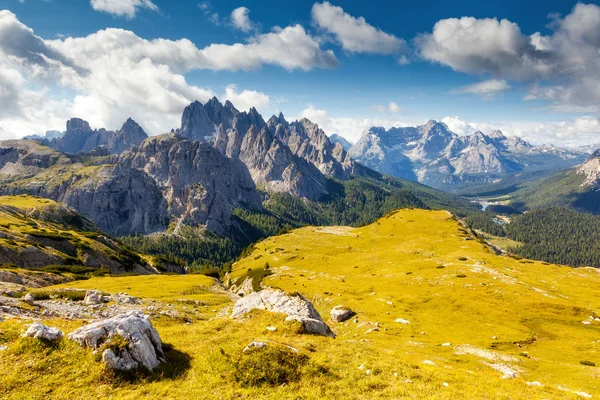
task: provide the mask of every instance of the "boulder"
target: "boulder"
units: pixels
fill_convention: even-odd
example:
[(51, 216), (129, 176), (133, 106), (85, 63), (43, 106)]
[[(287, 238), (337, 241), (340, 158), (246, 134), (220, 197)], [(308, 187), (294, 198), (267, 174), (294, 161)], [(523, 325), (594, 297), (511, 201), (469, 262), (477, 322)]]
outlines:
[(37, 339), (41, 339), (53, 342), (62, 340), (64, 333), (57, 328), (46, 326), (39, 322), (35, 322), (29, 327), (23, 337), (29, 337)]
[(345, 306), (339, 305), (337, 305), (331, 310), (330, 315), (331, 319), (336, 322), (342, 322), (348, 319), (355, 314), (350, 308)]
[[(89, 347), (94, 349), (103, 348), (102, 359), (109, 368), (121, 371), (128, 371), (143, 368), (150, 370), (158, 367), (160, 363), (165, 362), (161, 339), (158, 333), (151, 323), (149, 316), (141, 314), (137, 310), (124, 314), (118, 315), (112, 318), (96, 322), (78, 329), (69, 334), (69, 339), (74, 341), (85, 347)], [(125, 346), (110, 346), (117, 341), (125, 341)]]
[(30, 293), (28, 293), (23, 296), (22, 301), (29, 305), (33, 306), (34, 304), (34, 296)]
[(299, 294), (291, 295), (279, 290), (267, 289), (259, 292), (255, 292), (237, 301), (232, 311), (231, 318), (238, 318), (242, 317), (249, 312), (255, 309), (265, 310), (271, 312), (286, 314), (286, 321), (295, 320), (301, 322), (305, 332), (317, 334), (331, 337), (335, 337), (335, 335), (322, 319), (320, 315), (311, 303)]
[(88, 290), (86, 293), (84, 300), (84, 304), (87, 305), (94, 305), (99, 304), (104, 302), (104, 297), (101, 292), (93, 290)]

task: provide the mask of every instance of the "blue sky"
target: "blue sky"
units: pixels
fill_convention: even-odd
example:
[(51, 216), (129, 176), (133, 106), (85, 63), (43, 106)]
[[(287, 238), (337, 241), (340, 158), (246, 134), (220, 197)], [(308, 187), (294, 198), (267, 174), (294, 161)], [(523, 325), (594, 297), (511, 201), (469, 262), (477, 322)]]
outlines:
[(241, 110), (254, 104), (266, 117), (280, 110), (289, 118), (310, 117), (330, 133), (339, 133), (354, 142), (369, 125), (413, 125), (432, 119), (442, 120), (458, 133), (501, 128), (505, 133), (523, 136), (537, 143), (572, 145), (600, 142), (600, 52), (600, 8), (598, 2), (530, 1), (480, 2), (464, 1), (420, 1), (415, 4), (374, 0), (326, 2), (298, 1), (283, 3), (276, 1), (55, 0), (0, 0), (0, 35), (0, 128), (0, 139), (63, 128), (65, 119), (75, 115), (89, 120), (93, 126), (115, 129), (130, 115), (154, 135), (175, 127), (184, 104), (196, 99), (204, 101), (213, 95), (233, 101)]

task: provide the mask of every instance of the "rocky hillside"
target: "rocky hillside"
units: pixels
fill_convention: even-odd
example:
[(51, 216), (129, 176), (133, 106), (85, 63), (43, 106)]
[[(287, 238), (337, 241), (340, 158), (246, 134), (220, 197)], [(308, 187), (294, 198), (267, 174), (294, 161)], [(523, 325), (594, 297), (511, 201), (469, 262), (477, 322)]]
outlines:
[(21, 196), (0, 196), (0, 266), (8, 266), (37, 269), (50, 266), (66, 266), (67, 271), (71, 265), (76, 271), (87, 272), (95, 270), (116, 274), (123, 273), (154, 274), (159, 272), (158, 266), (162, 271), (185, 272), (181, 268), (170, 265), (161, 266), (150, 258), (145, 259), (123, 247), (120, 243), (112, 239), (100, 231), (94, 223), (69, 209), (51, 200), (21, 195)]
[[(50, 142), (42, 140), (15, 140), (0, 142), (0, 194), (30, 194), (62, 202), (96, 223), (99, 228), (112, 235), (148, 234), (168, 231), (176, 233), (181, 227), (200, 227), (220, 236), (233, 236), (242, 229), (233, 210), (240, 209), (255, 213), (263, 212), (263, 201), (276, 194), (288, 195), (309, 203), (331, 202), (340, 195), (346, 182), (356, 179), (368, 179), (387, 197), (400, 188), (414, 188), (417, 198), (421, 189), (411, 183), (387, 178), (354, 162), (339, 142), (335, 145), (317, 125), (306, 119), (288, 122), (281, 113), (265, 121), (255, 108), (240, 113), (229, 101), (224, 105), (214, 98), (205, 104), (194, 102), (184, 109), (181, 126), (171, 133), (144, 139), (145, 133), (134, 121), (128, 120), (120, 131), (111, 133), (104, 130), (92, 131), (87, 122), (77, 119), (68, 120), (67, 130), (63, 136)], [(428, 191), (423, 203), (430, 204), (432, 198), (444, 204), (456, 201), (439, 192)], [(350, 205), (336, 207), (335, 214), (342, 214)], [(361, 200), (360, 196), (351, 200), (353, 204)], [(362, 200), (384, 201), (379, 198)], [(371, 219), (382, 215), (374, 214)]]
[(522, 171), (557, 170), (571, 167), (584, 160), (585, 154), (550, 146), (533, 146), (517, 137), (506, 138), (499, 130), (487, 135), (480, 132), (464, 136), (459, 136), (450, 131), (445, 124), (433, 121), (421, 126), (385, 129), (374, 127), (368, 130), (349, 151), (352, 158), (366, 166), (381, 172), (408, 179), (416, 180), (430, 186), (446, 190), (456, 190), (461, 184), (493, 182), (499, 178)]

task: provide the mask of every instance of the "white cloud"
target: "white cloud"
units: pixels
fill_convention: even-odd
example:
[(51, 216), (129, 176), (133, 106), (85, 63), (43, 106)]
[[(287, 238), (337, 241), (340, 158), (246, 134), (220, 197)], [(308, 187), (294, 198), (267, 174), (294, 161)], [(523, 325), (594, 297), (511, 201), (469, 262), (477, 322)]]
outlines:
[(452, 94), (472, 94), (481, 96), (487, 99), (494, 97), (498, 93), (505, 91), (511, 88), (511, 87), (506, 80), (492, 79), (480, 82), (479, 82), (461, 87), (450, 92)]
[(250, 10), (245, 7), (238, 7), (232, 11), (231, 16), (231, 20), (234, 27), (246, 33), (251, 31), (255, 29), (255, 24), (250, 20), (249, 16)]
[(158, 7), (150, 0), (91, 0), (91, 4), (94, 10), (109, 13), (118, 16), (129, 18), (134, 18), (137, 11), (141, 8), (146, 8), (154, 11), (158, 11)]
[(460, 135), (470, 134), (478, 130), (483, 132), (489, 134), (496, 130), (500, 130), (507, 136), (517, 136), (525, 139), (534, 144), (543, 144), (550, 143), (560, 146), (576, 146), (586, 144), (594, 144), (600, 142), (600, 120), (592, 116), (584, 116), (567, 120), (547, 122), (543, 123), (532, 121), (491, 121), (469, 122), (465, 121), (457, 116), (452, 117), (446, 117), (441, 120), (448, 126), (451, 131)]
[(390, 102), (387, 106), (378, 104), (379, 105), (374, 105), (371, 107), (374, 111), (381, 112), (401, 113), (404, 110), (395, 102)]
[(415, 42), (423, 59), (448, 66), (457, 71), (472, 74), (489, 74), (498, 79), (509, 79), (534, 83), (526, 99), (539, 99), (549, 101), (553, 109), (561, 111), (586, 110), (599, 111), (600, 93), (600, 7), (596, 5), (578, 3), (565, 18), (555, 17), (550, 27), (554, 30), (551, 35), (543, 35), (537, 32), (528, 36), (522, 33), (518, 25), (505, 19), (478, 19), (469, 17), (446, 19), (438, 21), (431, 32), (417, 37)]
[(242, 90), (240, 93), (237, 89), (237, 85), (231, 84), (226, 87), (225, 92), (222, 98), (223, 101), (228, 100), (234, 104), (239, 110), (247, 110), (254, 106), (259, 112), (271, 108), (271, 98), (264, 93), (252, 90)]
[(367, 23), (363, 17), (354, 17), (344, 11), (341, 7), (335, 6), (326, 1), (322, 3), (314, 3), (312, 10), (312, 14), (313, 22), (319, 27), (332, 34), (345, 50), (352, 52), (359, 53), (393, 54), (399, 52), (405, 44), (404, 40), (383, 31)]
[[(85, 118), (95, 127), (118, 128), (128, 116), (134, 118), (151, 134), (161, 133), (179, 125), (182, 108), (194, 100), (206, 101), (215, 94), (212, 90), (189, 84), (185, 76), (188, 72), (199, 69), (222, 70), (252, 70), (266, 64), (277, 65), (289, 70), (336, 66), (337, 60), (333, 52), (322, 50), (316, 40), (299, 25), (276, 29), (272, 32), (252, 37), (248, 43), (214, 44), (199, 50), (190, 40), (143, 39), (129, 31), (118, 29), (105, 29), (84, 37), (70, 37), (62, 39), (46, 40), (35, 35), (31, 29), (24, 25), (10, 11), (0, 11), (0, 126), (7, 134), (19, 136), (43, 132), (48, 129), (63, 129), (65, 120), (74, 116)], [(264, 106), (272, 100), (267, 96), (255, 91), (239, 91), (234, 87), (229, 87), (225, 95), (235, 98), (245, 107), (251, 102), (258, 107)]]
[(331, 135), (335, 133), (354, 143), (361, 137), (365, 130), (373, 126), (382, 126), (388, 129), (392, 127), (407, 126), (416, 123), (413, 121), (402, 121), (394, 119), (374, 119), (364, 118), (342, 117), (330, 117), (325, 110), (316, 108), (314, 105), (310, 105), (301, 112), (298, 118), (307, 118), (316, 123), (322, 128), (327, 135)]
[(388, 106), (389, 110), (394, 113), (398, 113), (402, 112), (402, 108), (396, 103), (394, 102), (390, 102)]

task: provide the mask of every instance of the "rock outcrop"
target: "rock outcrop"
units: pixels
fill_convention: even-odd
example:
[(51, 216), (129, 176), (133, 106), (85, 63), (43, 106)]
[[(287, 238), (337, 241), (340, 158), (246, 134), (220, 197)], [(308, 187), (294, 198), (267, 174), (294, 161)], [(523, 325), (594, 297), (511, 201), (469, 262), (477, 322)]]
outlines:
[(124, 371), (135, 370), (141, 368), (152, 370), (158, 367), (160, 363), (165, 362), (161, 339), (158, 333), (151, 323), (149, 317), (138, 312), (134, 311), (125, 314), (119, 315), (112, 318), (96, 322), (78, 329), (68, 335), (69, 339), (78, 343), (82, 346), (94, 349), (103, 349), (102, 358), (107, 367), (115, 370)]
[(277, 313), (287, 314), (286, 321), (290, 321), (294, 320), (301, 323), (305, 332), (332, 337), (336, 337), (333, 332), (322, 319), (319, 313), (314, 307), (312, 303), (299, 294), (291, 295), (279, 290), (267, 289), (252, 293), (236, 302), (231, 314), (231, 318), (241, 318), (249, 312), (256, 309)]
[(27, 330), (24, 336), (33, 338), (38, 339), (54, 342), (62, 340), (64, 333), (57, 328), (45, 326), (45, 325), (39, 322), (34, 322)]

